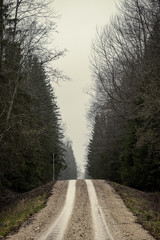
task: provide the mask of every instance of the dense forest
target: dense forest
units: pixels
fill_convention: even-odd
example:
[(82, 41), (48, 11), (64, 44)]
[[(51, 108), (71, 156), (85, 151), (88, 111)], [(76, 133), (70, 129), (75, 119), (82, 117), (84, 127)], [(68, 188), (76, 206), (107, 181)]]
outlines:
[(52, 38), (56, 31), (56, 27), (54, 11), (49, 1), (33, 0), (25, 0), (9, 1), (1, 0), (0, 3), (0, 185), (7, 187), (20, 192), (26, 191), (52, 180), (52, 154), (56, 153), (55, 169), (57, 178), (65, 166), (64, 155), (65, 152), (63, 140), (63, 134), (60, 124), (60, 116), (56, 101), (55, 95), (50, 81), (61, 77), (57, 70), (47, 67), (49, 62), (57, 59), (63, 55), (63, 51), (49, 48), (50, 42), (49, 33), (52, 32)]
[(92, 49), (91, 63), (93, 83), (91, 93), (93, 97), (92, 103), (89, 112), (89, 118), (93, 121), (92, 134), (88, 148), (88, 157), (87, 170), (89, 175), (93, 178), (99, 178), (108, 179), (125, 185), (144, 190), (160, 191), (160, 0), (121, 0), (118, 9), (118, 13), (111, 19), (110, 24), (106, 25), (101, 30), (97, 30), (97, 34), (96, 38), (93, 42)]
[(59, 179), (65, 180), (76, 179), (77, 179), (77, 167), (73, 151), (72, 146), (72, 142), (68, 139), (69, 140), (65, 141), (65, 145), (64, 150), (65, 148), (65, 154), (64, 158), (66, 165), (65, 169), (62, 171), (61, 171)]

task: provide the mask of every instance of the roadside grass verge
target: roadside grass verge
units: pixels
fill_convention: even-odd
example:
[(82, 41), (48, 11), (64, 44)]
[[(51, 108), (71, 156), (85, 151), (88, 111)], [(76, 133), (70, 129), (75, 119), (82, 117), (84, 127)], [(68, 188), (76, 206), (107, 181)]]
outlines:
[(138, 222), (147, 230), (148, 230), (153, 237), (158, 240), (160, 240), (160, 193), (151, 193), (139, 191), (125, 186), (108, 181), (107, 181), (115, 190), (122, 198), (127, 207), (128, 207), (137, 218)]
[(49, 184), (43, 186), (26, 193), (22, 194), (14, 203), (7, 206), (0, 212), (0, 239), (4, 239), (4, 237), (8, 234), (13, 231), (13, 232), (17, 231), (19, 227), (23, 224), (27, 224), (31, 223), (32, 219), (31, 216), (46, 206), (46, 203), (51, 191), (52, 187), (53, 187), (53, 183), (49, 183)]
[(13, 208), (12, 207), (10, 208), (9, 206), (8, 210), (4, 211), (0, 213), (0, 238), (4, 237), (5, 236), (14, 229), (16, 229), (20, 226), (21, 226), (24, 221), (25, 221), (31, 216), (35, 213), (37, 212), (44, 207), (45, 207), (45, 198), (43, 195), (42, 197), (38, 197), (29, 201), (21, 200), (18, 205)]

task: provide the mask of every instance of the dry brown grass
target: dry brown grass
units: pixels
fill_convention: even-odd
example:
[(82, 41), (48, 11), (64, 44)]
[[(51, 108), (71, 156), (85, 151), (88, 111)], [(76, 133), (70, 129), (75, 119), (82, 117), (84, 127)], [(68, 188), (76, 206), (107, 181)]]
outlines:
[(20, 194), (15, 194), (15, 200), (12, 196), (12, 201), (7, 205), (4, 204), (4, 206), (0, 213), (0, 239), (3, 239), (9, 232), (14, 231), (15, 231), (26, 221), (35, 213), (37, 212), (44, 207), (49, 196), (54, 183), (52, 182), (50, 183), (42, 186), (26, 193)]
[(160, 240), (160, 193), (149, 193), (140, 191), (118, 184), (112, 182), (108, 182), (116, 191), (122, 198), (128, 208), (132, 211), (134, 215), (136, 215), (138, 222), (143, 225), (144, 228), (150, 232), (150, 233), (155, 239)]

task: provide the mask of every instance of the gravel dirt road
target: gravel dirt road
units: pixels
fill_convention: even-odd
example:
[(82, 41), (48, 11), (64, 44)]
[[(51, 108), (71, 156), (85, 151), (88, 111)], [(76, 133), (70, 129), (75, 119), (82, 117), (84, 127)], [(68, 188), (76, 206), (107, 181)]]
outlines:
[(86, 240), (153, 240), (154, 238), (138, 224), (135, 216), (129, 211), (120, 197), (109, 184), (102, 180), (73, 180), (69, 181), (57, 181), (52, 190), (52, 194), (48, 200), (47, 206), (38, 213), (33, 216), (29, 221), (23, 224), (23, 225), (16, 234), (8, 236), (7, 239), (14, 240), (81, 240), (79, 239)]

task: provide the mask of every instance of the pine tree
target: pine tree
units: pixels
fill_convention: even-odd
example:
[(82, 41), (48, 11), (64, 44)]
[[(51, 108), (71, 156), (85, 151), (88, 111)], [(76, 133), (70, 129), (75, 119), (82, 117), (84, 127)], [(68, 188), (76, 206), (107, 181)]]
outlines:
[(65, 152), (64, 159), (66, 166), (64, 170), (62, 171), (61, 171), (59, 179), (77, 179), (77, 167), (73, 151), (71, 141), (69, 140), (67, 140), (65, 144)]
[[(1, 0), (0, 7), (0, 81), (0, 118), (1, 122), (0, 127), (0, 184), (18, 191), (26, 191), (47, 182), (52, 180), (52, 155), (54, 152), (57, 156), (56, 161), (56, 179), (65, 164), (63, 158), (64, 152), (62, 139), (63, 135), (59, 122), (60, 118), (59, 110), (56, 103), (56, 99), (54, 93), (42, 62), (53, 58), (56, 59), (63, 53), (55, 51), (49, 55), (47, 50), (43, 45), (43, 40), (42, 35), (51, 29), (50, 25), (39, 26), (35, 19), (42, 17), (41, 13), (45, 11), (43, 1), (36, 8), (41, 10), (36, 14), (33, 8), (37, 2), (23, 1), (10, 2), (6, 4)], [(21, 11), (24, 11), (25, 18), (21, 18)], [(26, 18), (29, 20), (26, 26)], [(55, 22), (51, 25), (55, 27)], [(39, 55), (35, 55), (36, 50)], [(40, 38), (39, 42), (36, 38)]]
[[(101, 177), (116, 181), (137, 188), (144, 190), (159, 190), (160, 182), (160, 163), (159, 159), (160, 155), (160, 138), (159, 134), (160, 118), (160, 99), (159, 95), (160, 89), (159, 79), (160, 51), (159, 44), (160, 36), (159, 32), (160, 28), (159, 1), (142, 1), (122, 0), (119, 13), (116, 17), (112, 19), (110, 25), (104, 28), (101, 33), (98, 33), (97, 40), (93, 45), (93, 60), (92, 64), (93, 70), (93, 77), (95, 82), (97, 102), (93, 104), (95, 112), (104, 117), (107, 121), (98, 124), (98, 120), (96, 119), (91, 142), (89, 143), (88, 164), (89, 173), (94, 177)], [(104, 144), (105, 149), (102, 166), (101, 164), (102, 158), (96, 148)], [(106, 122), (105, 134), (104, 138), (100, 125), (105, 126)], [(103, 138), (102, 144), (99, 136)]]

